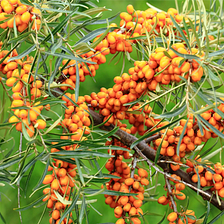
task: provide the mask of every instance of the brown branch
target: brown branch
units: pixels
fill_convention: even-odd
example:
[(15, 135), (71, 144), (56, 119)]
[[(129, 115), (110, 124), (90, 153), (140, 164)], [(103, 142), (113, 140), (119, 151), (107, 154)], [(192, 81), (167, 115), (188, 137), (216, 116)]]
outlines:
[(159, 131), (159, 133), (149, 137), (146, 139), (145, 140), (146, 143), (150, 143), (150, 142), (155, 140), (161, 137), (161, 133)]
[[(159, 165), (163, 170), (168, 171), (173, 174), (180, 176), (183, 181), (187, 183), (189, 187), (192, 186), (192, 188), (191, 189), (197, 192), (197, 184), (191, 181), (191, 179), (189, 175), (185, 172), (181, 170), (174, 171), (170, 169), (168, 164), (162, 162), (162, 163), (158, 162), (157, 165)], [(141, 141), (141, 142), (137, 144), (138, 149), (140, 150), (142, 154), (150, 160), (153, 161), (155, 160), (156, 152), (155, 150), (148, 145), (145, 141)], [(200, 190), (199, 194), (204, 198), (202, 199), (209, 201), (216, 207), (220, 210), (224, 210), (224, 202), (222, 199), (220, 205), (219, 203), (215, 195), (214, 195), (208, 190), (209, 191), (205, 191), (204, 195), (201, 190)], [(130, 147), (132, 143), (139, 139), (132, 135), (131, 135), (120, 129), (118, 129), (118, 130), (115, 134), (120, 137), (120, 141), (125, 145)], [(90, 109), (89, 110), (89, 111), (92, 116), (94, 123), (94, 125), (100, 125), (103, 121), (103, 117), (94, 111)], [(102, 125), (100, 128), (107, 131), (110, 131), (114, 129), (114, 125), (107, 126)], [(159, 157), (162, 159), (166, 159), (165, 157), (161, 156)]]

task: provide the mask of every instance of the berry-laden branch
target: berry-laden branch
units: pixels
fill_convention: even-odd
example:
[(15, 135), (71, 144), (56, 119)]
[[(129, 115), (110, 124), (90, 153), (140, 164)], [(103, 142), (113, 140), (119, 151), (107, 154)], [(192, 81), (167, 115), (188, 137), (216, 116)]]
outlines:
[[(181, 170), (174, 171), (167, 166), (167, 164), (158, 162), (157, 165), (167, 172), (169, 172), (178, 176), (185, 182), (189, 184), (188, 186), (192, 189), (197, 192), (197, 184), (195, 184), (187, 173)], [(156, 151), (143, 141), (140, 141), (137, 146), (143, 155), (147, 157), (149, 160), (154, 161), (156, 155)], [(127, 146), (130, 147), (132, 143), (138, 140), (136, 137), (120, 129), (115, 133), (118, 137), (119, 137), (121, 142)], [(202, 199), (209, 201), (216, 207), (222, 211), (224, 208), (224, 201), (222, 200), (221, 199), (221, 203), (219, 203), (216, 196), (214, 195), (209, 191), (205, 191), (206, 195), (201, 192), (198, 193), (204, 198)], [(96, 112), (89, 109), (94, 121), (94, 125), (99, 125), (104, 122), (103, 121), (103, 117), (101, 116), (97, 113)], [(111, 124), (110, 126), (107, 126), (103, 125), (99, 127), (104, 130), (110, 131), (114, 129), (114, 125)], [(162, 156), (160, 156), (161, 159), (166, 159)]]
[[(174, 210), (167, 217), (170, 223), (187, 221), (194, 224), (196, 218), (193, 212), (189, 210), (178, 212), (175, 199), (184, 200), (186, 196), (181, 191), (187, 186), (200, 193), (204, 199), (212, 202), (218, 209), (223, 210), (223, 201), (219, 202), (214, 193), (218, 196), (223, 197), (224, 193), (223, 183), (224, 173), (223, 167), (217, 163), (214, 168), (200, 165), (200, 158), (184, 163), (185, 155), (194, 151), (195, 147), (206, 141), (211, 137), (217, 137), (217, 133), (222, 136), (223, 126), (222, 114), (224, 110), (224, 105), (216, 102), (214, 110), (205, 108), (203, 113), (197, 114), (190, 114), (190, 96), (196, 86), (201, 83), (200, 89), (203, 83), (201, 79), (209, 77), (203, 64), (207, 55), (199, 48), (198, 43), (190, 46), (187, 39), (187, 34), (190, 30), (181, 30), (178, 24), (182, 23), (184, 17), (178, 14), (176, 9), (169, 9), (167, 13), (148, 8), (146, 11), (134, 10), (133, 6), (129, 5), (126, 12), (120, 13), (120, 29), (115, 23), (109, 26), (114, 28), (107, 34), (98, 36), (93, 40), (92, 51), (84, 50), (83, 52), (73, 49), (67, 42), (65, 44), (75, 56), (77, 60), (63, 60), (58, 72), (63, 74), (55, 79), (56, 83), (61, 83), (61, 90), (68, 91), (60, 98), (65, 102), (63, 106), (67, 107), (61, 123), (64, 135), (60, 139), (66, 141), (67, 145), (60, 147), (55, 142), (50, 143), (57, 145), (51, 148), (51, 158), (48, 169), (48, 174), (44, 177), (43, 184), (50, 185), (42, 192), (47, 196), (42, 200), (47, 202), (47, 207), (51, 209), (50, 223), (72, 223), (71, 212), (68, 208), (71, 196), (75, 194), (75, 189), (82, 187), (76, 179), (76, 170), (81, 181), (79, 160), (72, 158), (67, 160), (62, 158), (63, 153), (73, 155), (80, 150), (80, 142), (85, 140), (87, 135), (91, 133), (91, 121), (88, 110), (92, 116), (96, 126), (107, 120), (101, 128), (110, 132), (116, 125), (120, 128), (116, 133), (120, 139), (113, 138), (106, 145), (120, 146), (121, 150), (109, 150), (113, 157), (109, 159), (105, 166), (112, 176), (111, 180), (105, 184), (108, 190), (122, 192), (114, 196), (105, 195), (107, 204), (114, 209), (115, 217), (120, 219), (115, 224), (123, 224), (129, 222), (136, 224), (142, 223), (138, 217), (143, 214), (141, 208), (144, 198), (144, 187), (149, 184), (147, 171), (139, 167), (137, 163), (137, 154), (143, 158), (153, 168), (164, 175), (166, 184), (167, 197), (163, 196), (159, 198), (158, 202), (164, 205), (168, 204)], [(38, 80), (32, 69), (36, 59), (28, 56), (25, 58), (12, 60), (18, 55), (16, 50), (10, 52), (3, 50), (0, 55), (3, 58), (0, 69), (7, 79), (5, 84), (13, 90), (11, 107), (14, 114), (8, 121), (16, 124), (16, 129), (21, 132), (30, 141), (39, 135), (46, 152), (47, 148), (40, 130), (45, 129), (47, 124), (45, 119), (36, 119), (41, 115), (42, 108), (49, 109), (48, 105), (42, 104), (42, 90), (46, 91), (47, 82), (43, 85), (44, 79)], [(147, 49), (151, 44), (150, 35), (160, 37), (162, 41), (164, 36), (170, 36), (171, 32), (181, 43), (170, 45), (171, 37), (164, 46), (155, 43), (156, 48), (148, 56), (147, 60), (135, 61), (134, 66), (120, 76), (114, 78), (115, 85), (111, 89), (101, 88), (100, 92), (78, 97), (70, 93), (69, 89), (78, 91), (79, 81), (84, 82), (87, 75), (94, 76), (100, 64), (106, 63), (106, 55), (121, 52), (128, 55), (132, 52), (134, 44), (139, 43)], [(179, 83), (184, 81), (182, 92), (187, 88), (187, 93), (180, 105), (186, 104), (188, 120), (181, 119), (179, 126), (164, 131), (164, 126), (170, 126), (169, 122), (158, 119), (146, 100), (143, 105), (138, 99), (166, 85)], [(43, 25), (40, 20), (42, 16), (40, 10), (22, 4), (16, 0), (5, 0), (0, 2), (3, 10), (0, 14), (5, 22), (1, 23), (0, 27), (4, 29), (8, 27), (20, 32), (25, 31), (28, 27), (36, 32), (36, 39), (33, 43), (39, 43), (38, 31)], [(130, 147), (137, 139), (133, 134), (143, 135), (150, 131), (158, 132), (152, 136), (140, 142), (134, 147), (135, 153), (131, 158), (129, 154)], [(130, 130), (121, 121), (127, 119), (132, 126)], [(198, 185), (202, 187), (211, 186), (210, 190), (197, 189)], [(66, 42), (67, 39), (57, 32), (57, 37)], [(187, 172), (180, 170), (180, 166), (188, 166)], [(132, 159), (132, 163), (128, 165), (123, 159)], [(199, 128), (199, 123), (203, 119), (204, 128)], [(7, 20), (6, 14), (10, 14), (11, 18)], [(160, 154), (159, 160), (156, 159), (156, 154)], [(94, 45), (100, 37), (101, 41)], [(168, 93), (175, 92), (171, 88)], [(76, 140), (79, 144), (71, 144)], [(176, 99), (180, 98), (177, 93)], [(138, 169), (138, 174), (134, 173)]]

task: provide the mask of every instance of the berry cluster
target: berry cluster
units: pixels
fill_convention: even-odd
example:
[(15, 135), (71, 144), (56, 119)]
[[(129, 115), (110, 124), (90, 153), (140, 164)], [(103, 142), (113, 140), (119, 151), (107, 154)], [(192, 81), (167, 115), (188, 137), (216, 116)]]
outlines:
[(89, 127), (91, 123), (89, 116), (88, 109), (88, 107), (85, 102), (85, 98), (83, 96), (79, 96), (77, 102), (75, 103), (79, 106), (75, 106), (71, 101), (75, 102), (75, 94), (66, 93), (62, 98), (66, 103), (64, 104), (68, 107), (65, 111), (65, 116), (61, 124), (63, 127), (68, 129), (70, 133), (73, 133), (72, 137), (71, 135), (71, 140), (75, 140), (80, 141), (82, 138), (83, 134), (88, 134), (90, 133), (90, 129)]
[[(169, 182), (171, 189), (172, 192), (169, 192), (167, 186), (165, 186), (165, 190), (167, 191), (167, 196), (164, 195), (159, 198), (158, 201), (159, 204), (165, 205), (169, 204), (170, 208), (173, 209), (173, 203), (176, 205), (175, 199), (181, 200), (185, 200), (186, 196), (183, 192), (180, 192), (185, 189), (185, 185), (178, 181), (181, 181), (181, 178), (175, 174), (172, 174), (170, 180), (175, 184), (172, 184)], [(171, 223), (173, 224), (178, 219), (177, 223), (180, 224), (186, 223), (186, 219), (188, 222), (189, 223), (195, 223), (196, 219), (194, 212), (191, 210), (187, 210), (179, 213), (175, 212), (172, 212), (167, 216), (167, 220)], [(174, 201), (172, 203), (171, 197)], [(190, 215), (192, 217), (187, 217)]]
[(161, 30), (162, 30), (167, 36), (169, 32), (166, 28), (173, 25), (172, 21), (169, 16), (173, 16), (175, 20), (179, 23), (183, 20), (183, 16), (178, 14), (177, 10), (173, 8), (169, 8), (167, 12), (158, 12), (154, 9), (150, 8), (144, 11), (139, 10), (135, 10), (133, 6), (128, 4), (127, 8), (127, 12), (122, 12), (120, 15), (121, 20), (120, 23), (120, 27), (124, 27), (129, 32), (133, 31), (134, 29), (133, 37), (141, 36), (146, 35), (146, 32), (154, 31), (153, 32), (158, 35), (159, 34)]
[[(105, 195), (106, 198), (105, 203), (109, 205), (112, 208), (114, 208), (114, 214), (116, 218), (119, 218), (115, 224), (123, 224), (127, 222), (125, 221), (130, 221), (135, 224), (142, 223), (137, 216), (143, 215), (143, 211), (140, 207), (142, 206), (144, 197), (144, 186), (147, 186), (149, 183), (148, 178), (147, 180), (148, 175), (147, 171), (141, 168), (138, 168), (138, 174), (135, 174), (127, 163), (123, 161), (123, 158), (126, 159), (132, 158), (129, 155), (129, 151), (117, 150), (112, 150), (111, 154), (115, 157), (110, 158), (104, 167), (110, 172), (110, 174), (116, 176), (110, 180), (106, 185), (106, 189), (126, 193), (135, 193), (137, 196), (115, 196)], [(106, 143), (108, 145), (114, 145), (122, 147), (127, 149), (129, 149), (116, 139), (114, 138)]]
[(3, 29), (9, 28), (13, 28), (15, 23), (16, 28), (19, 32), (23, 32), (31, 23), (31, 29), (35, 30), (39, 30), (40, 28), (41, 23), (40, 16), (41, 18), (41, 13), (39, 9), (29, 6), (26, 5), (21, 3), (20, 0), (1, 0), (0, 3), (0, 20), (1, 22), (0, 27)]
[[(37, 119), (41, 112), (44, 106), (40, 105), (39, 106), (40, 102), (36, 102), (36, 99), (40, 97), (41, 93), (42, 81), (36, 79), (36, 81), (31, 73), (30, 75), (31, 65), (33, 61), (33, 57), (26, 56), (23, 60), (19, 59), (8, 61), (13, 57), (17, 56), (18, 54), (15, 49), (9, 56), (5, 58), (5, 59), (0, 66), (0, 71), (7, 76), (6, 84), (9, 88), (10, 86), (13, 93), (12, 96), (12, 101), (11, 105), (14, 115), (10, 117), (9, 122), (12, 123), (16, 123), (16, 129), (22, 132), (22, 126), (24, 125), (29, 136), (32, 137), (35, 132), (34, 126), (39, 129), (44, 129), (46, 126), (46, 122), (42, 119)], [(0, 53), (0, 58), (2, 58), (9, 53), (7, 50), (2, 50)], [(30, 89), (30, 99), (29, 97), (27, 88), (28, 84)], [(48, 109), (50, 105), (46, 105), (45, 108)]]
[[(52, 209), (51, 217), (49, 221), (50, 223), (51, 224), (54, 219), (54, 223), (58, 224), (60, 220), (61, 215), (67, 206), (69, 206), (69, 203), (65, 204), (62, 203), (55, 192), (59, 193), (60, 194), (62, 198), (63, 196), (65, 201), (69, 201), (69, 197), (72, 190), (75, 185), (75, 181), (74, 179), (76, 175), (76, 165), (63, 161), (55, 159), (53, 160), (55, 160), (51, 167), (50, 165), (48, 169), (48, 171), (52, 173), (47, 175), (46, 175), (43, 181), (43, 184), (51, 186), (47, 187), (43, 190), (43, 194), (45, 194), (46, 195), (43, 201), (47, 201), (47, 207), (51, 209)], [(65, 223), (73, 223), (72, 219), (69, 219), (68, 222), (66, 217), (61, 223), (63, 224)], [(55, 152), (60, 151), (55, 148), (51, 148), (51, 152)]]
[(219, 196), (223, 198), (224, 196), (224, 168), (220, 163), (216, 163), (214, 166), (214, 168), (209, 166), (207, 167), (206, 168), (201, 165), (200, 166), (201, 159), (196, 159), (196, 164), (192, 163), (191, 161), (187, 160), (186, 165), (190, 166), (189, 167), (187, 170), (187, 172), (191, 174), (191, 177), (192, 181), (196, 183), (200, 181), (200, 185), (202, 188), (205, 187), (211, 187), (210, 190), (211, 191), (215, 193), (218, 193)]

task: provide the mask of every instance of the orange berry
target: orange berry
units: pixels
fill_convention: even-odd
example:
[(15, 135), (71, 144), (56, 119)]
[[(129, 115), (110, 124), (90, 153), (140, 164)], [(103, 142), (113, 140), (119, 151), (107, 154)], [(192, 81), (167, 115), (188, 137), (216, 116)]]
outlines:
[(174, 222), (177, 218), (177, 213), (176, 212), (172, 212), (167, 216), (167, 220), (170, 222)]
[(143, 177), (147, 178), (148, 177), (148, 173), (145, 169), (139, 168), (138, 170), (138, 174), (139, 176), (145, 178)]
[(60, 210), (63, 208), (63, 204), (60, 202), (56, 202), (55, 205), (55, 209)]
[(38, 124), (37, 128), (40, 129), (44, 129), (46, 126), (46, 122), (44, 120), (40, 119), (39, 118), (36, 122), (36, 124)]
[(134, 179), (132, 178), (128, 178), (125, 180), (125, 184), (128, 186), (130, 186), (134, 183)]
[(167, 201), (167, 198), (165, 196), (161, 196), (158, 200), (158, 203), (161, 204), (162, 204)]
[(45, 184), (49, 184), (53, 181), (54, 177), (51, 175), (46, 175), (42, 183)]
[(59, 188), (59, 183), (57, 179), (54, 179), (51, 184), (51, 189), (56, 190), (56, 192)]
[(120, 219), (118, 219), (115, 224), (125, 224), (125, 220), (122, 218)]
[(131, 218), (132, 223), (135, 224), (141, 224), (141, 220), (140, 222), (139, 218), (134, 217), (136, 218)]
[(141, 183), (143, 186), (147, 186), (149, 183), (148, 179), (144, 178), (141, 179)]
[(114, 210), (114, 214), (118, 216), (119, 216), (120, 214), (121, 216), (123, 211), (121, 206), (117, 206)]
[(58, 220), (60, 217), (60, 212), (58, 210), (54, 210), (52, 213), (52, 217), (54, 220)]
[(127, 11), (129, 14), (133, 14), (134, 10), (134, 9), (133, 5), (128, 5), (127, 7)]
[(139, 200), (135, 200), (133, 203), (133, 205), (137, 208), (141, 207), (142, 205), (142, 200), (138, 199)]
[(28, 24), (31, 18), (31, 14), (27, 11), (25, 12), (21, 15), (21, 20), (22, 22), (27, 24), (27, 22)]
[(33, 125), (29, 125), (27, 129), (26, 127), (26, 130), (29, 136), (32, 137), (33, 137), (35, 131)]

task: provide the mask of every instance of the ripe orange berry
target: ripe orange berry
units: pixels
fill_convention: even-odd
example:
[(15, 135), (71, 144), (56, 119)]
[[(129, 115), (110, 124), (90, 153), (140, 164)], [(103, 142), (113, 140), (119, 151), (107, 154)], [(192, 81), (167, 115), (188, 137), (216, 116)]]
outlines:
[(123, 211), (121, 206), (117, 206), (114, 210), (114, 214), (118, 216), (122, 215), (122, 213)]
[(59, 188), (59, 181), (56, 179), (54, 179), (51, 184), (51, 189), (56, 190), (56, 192)]
[(141, 220), (140, 222), (139, 218), (131, 218), (132, 223), (135, 224), (141, 224)]
[(45, 184), (50, 184), (53, 180), (54, 179), (52, 175), (46, 175), (42, 183)]
[(158, 200), (158, 203), (161, 204), (162, 204), (167, 201), (167, 198), (165, 196), (161, 196)]
[(56, 202), (55, 207), (55, 209), (60, 210), (63, 208), (63, 204), (60, 202)]
[(134, 9), (133, 5), (128, 5), (127, 7), (127, 11), (129, 14), (133, 14), (134, 10)]
[(147, 178), (148, 177), (148, 173), (145, 169), (139, 168), (138, 170), (138, 174), (140, 177)]
[(137, 208), (141, 207), (142, 205), (142, 200), (138, 199), (139, 200), (135, 200), (133, 203), (133, 205)]
[(120, 219), (118, 219), (115, 224), (125, 224), (125, 220), (122, 218)]
[(167, 216), (167, 220), (170, 222), (174, 222), (177, 218), (177, 213), (176, 212), (172, 212)]
[(128, 186), (130, 186), (134, 183), (134, 179), (132, 178), (128, 178), (125, 180), (125, 184)]
[(36, 124), (38, 124), (37, 128), (40, 129), (44, 129), (46, 126), (46, 122), (44, 120), (40, 119), (39, 118), (36, 122)]
[(35, 132), (33, 125), (29, 125), (27, 129), (26, 127), (26, 130), (29, 136), (32, 137), (33, 137), (33, 136)]
[(25, 12), (21, 15), (21, 21), (24, 23), (29, 23), (29, 22), (31, 18), (31, 14), (27, 11)]
[(54, 210), (52, 213), (52, 217), (54, 220), (58, 220), (60, 217), (60, 212), (58, 210)]

